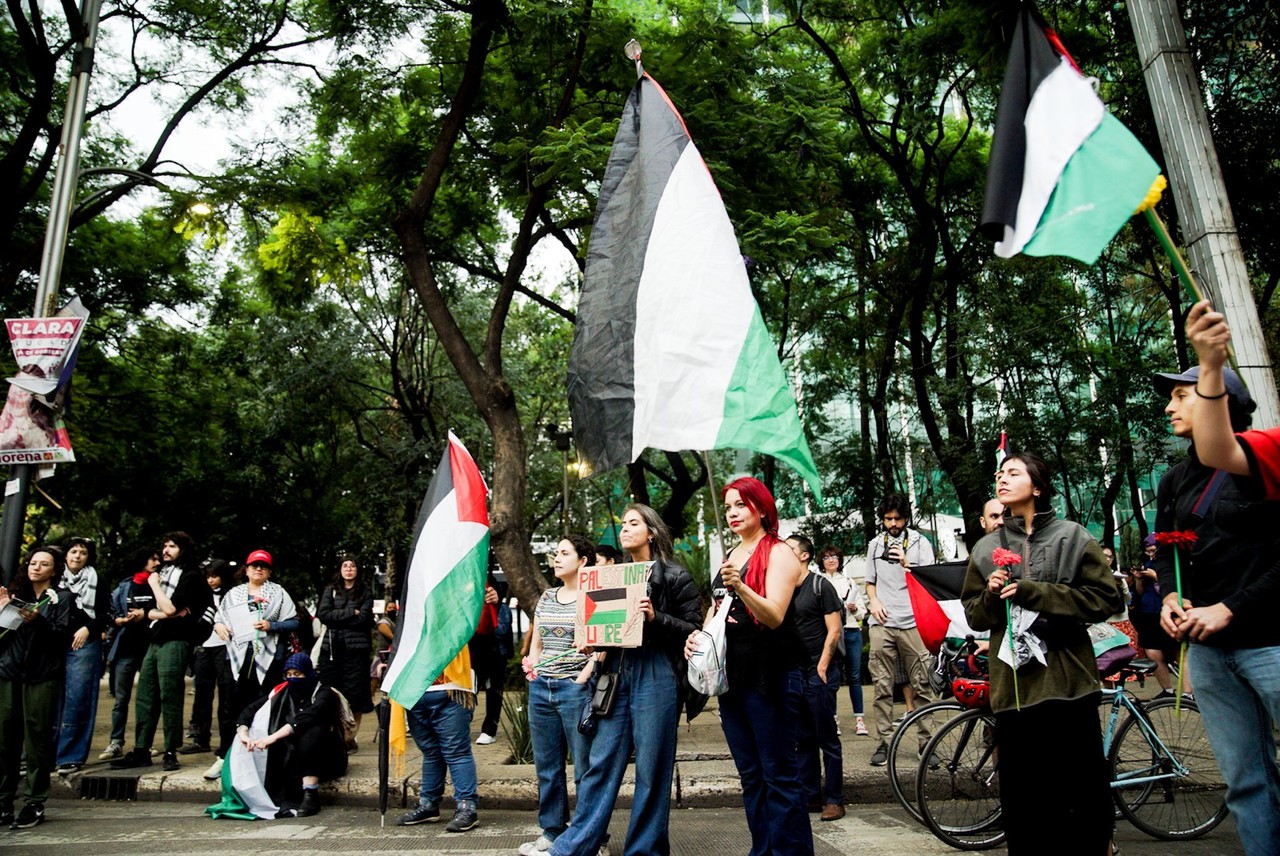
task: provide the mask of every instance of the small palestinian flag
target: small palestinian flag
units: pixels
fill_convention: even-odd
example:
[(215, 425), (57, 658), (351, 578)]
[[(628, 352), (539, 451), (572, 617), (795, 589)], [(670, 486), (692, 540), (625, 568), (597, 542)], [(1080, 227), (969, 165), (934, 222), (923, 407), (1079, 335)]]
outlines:
[(619, 587), (599, 590), (583, 593), (583, 605), (584, 625), (591, 626), (622, 623), (627, 618), (627, 587)]
[(1108, 112), (1094, 89), (1095, 81), (1085, 78), (1053, 31), (1049, 29), (1031, 3), (1023, 6), (1014, 34), (991, 145), (981, 229), (996, 245), (996, 254), (1005, 258), (1021, 253), (1034, 256), (1065, 255), (1092, 265), (1144, 200), (1161, 170), (1132, 133)]
[(488, 490), (474, 461), (457, 437), (450, 431), (442, 460), (431, 482), (419, 514), (415, 538), (404, 583), (404, 593), (393, 646), (393, 658), (381, 685), (391, 698), (406, 709), (411, 709), (466, 645), (476, 629), (484, 597), (488, 566), (489, 525), (486, 504)]
[(1007, 432), (1001, 431), (1000, 440), (995, 454), (996, 462), (996, 469), (998, 472), (1008, 454), (1007, 437)]
[(960, 598), (968, 562), (955, 562), (911, 568), (906, 575), (907, 588), (917, 628), (922, 640), (931, 653), (937, 654), (945, 638), (951, 637), (962, 639), (967, 636), (984, 637), (988, 634), (978, 634), (969, 627)]
[(669, 450), (749, 449), (781, 459), (801, 474), (821, 503), (821, 484), (777, 350), (750, 289), (745, 263), (719, 192), (681, 118), (663, 89), (645, 73), (629, 96), (604, 175), (592, 233), (567, 377), (576, 446), (593, 471), (600, 472), (635, 461), (647, 447)]

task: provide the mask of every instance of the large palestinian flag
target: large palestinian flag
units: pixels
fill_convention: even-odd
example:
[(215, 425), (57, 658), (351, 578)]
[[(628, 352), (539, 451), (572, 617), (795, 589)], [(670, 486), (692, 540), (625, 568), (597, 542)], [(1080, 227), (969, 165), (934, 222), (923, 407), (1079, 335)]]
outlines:
[(1064, 255), (1092, 264), (1137, 209), (1159, 175), (1159, 167), (1133, 135), (1106, 110), (1094, 87), (1095, 81), (1085, 78), (1058, 39), (1031, 4), (1024, 2), (1014, 34), (991, 145), (982, 228), (1003, 258), (1020, 253), (1037, 256)]
[(744, 448), (771, 455), (796, 468), (821, 501), (821, 484), (776, 349), (751, 292), (744, 261), (718, 190), (681, 118), (661, 87), (645, 73), (629, 96), (604, 175), (591, 238), (567, 379), (577, 448), (595, 472), (633, 462), (647, 446), (670, 451)]
[(468, 642), (477, 626), (485, 592), (488, 564), (489, 526), (486, 504), (487, 488), (471, 455), (451, 431), (442, 460), (431, 482), (419, 514), (413, 546), (405, 579), (399, 620), (393, 645), (393, 658), (381, 684), (394, 701), (411, 709)]
[(962, 639), (968, 636), (983, 638), (990, 634), (974, 632), (968, 625), (960, 599), (968, 561), (914, 567), (906, 575), (907, 588), (918, 632), (927, 648), (936, 655), (944, 639), (950, 637)]

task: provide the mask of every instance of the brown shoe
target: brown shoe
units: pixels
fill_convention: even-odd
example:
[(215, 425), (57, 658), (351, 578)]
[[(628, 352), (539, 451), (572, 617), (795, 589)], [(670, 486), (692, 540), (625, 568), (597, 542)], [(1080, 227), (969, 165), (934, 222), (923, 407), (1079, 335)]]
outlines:
[(846, 813), (845, 807), (841, 804), (835, 804), (829, 803), (824, 806), (821, 816), (821, 821), (833, 821), (845, 817)]

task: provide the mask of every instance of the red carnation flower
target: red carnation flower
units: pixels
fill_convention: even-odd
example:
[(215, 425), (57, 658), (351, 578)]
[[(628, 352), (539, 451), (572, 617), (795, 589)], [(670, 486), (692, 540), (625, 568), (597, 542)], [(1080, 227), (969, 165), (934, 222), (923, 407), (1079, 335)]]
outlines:
[(1169, 546), (1190, 548), (1197, 542), (1198, 538), (1197, 534), (1191, 530), (1176, 530), (1178, 531), (1160, 532), (1154, 534), (1156, 542), (1161, 545)]
[(992, 556), (992, 560), (996, 567), (1003, 569), (1007, 569), (1011, 567), (1022, 563), (1022, 555), (1002, 547), (998, 547), (993, 550)]

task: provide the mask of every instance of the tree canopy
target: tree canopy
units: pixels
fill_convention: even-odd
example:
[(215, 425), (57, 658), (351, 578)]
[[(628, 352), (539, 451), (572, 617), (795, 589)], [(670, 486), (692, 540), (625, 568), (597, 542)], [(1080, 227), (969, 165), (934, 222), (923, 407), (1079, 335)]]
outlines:
[[(490, 482), (494, 555), (526, 607), (546, 584), (532, 545), (562, 534), (566, 458), (552, 438), (569, 421), (563, 383), (596, 194), (633, 71), (620, 46), (639, 38), (645, 63), (681, 111), (735, 222), (754, 292), (795, 387), (829, 501), (810, 529), (852, 552), (868, 534), (833, 522), (869, 512), (887, 490), (913, 490), (921, 510), (975, 516), (990, 492), (994, 449), (1002, 429), (1057, 470), (1063, 510), (1112, 542), (1146, 532), (1153, 474), (1176, 456), (1149, 375), (1187, 364), (1179, 327), (1188, 304), (1144, 231), (1126, 227), (1095, 267), (1058, 259), (995, 259), (976, 227), (1013, 5), (976, 0), (943, 4), (791, 0), (764, 14), (717, 0), (604, 4), (581, 0), (217, 4), (105, 4), (102, 55), (92, 85), (85, 190), (104, 190), (77, 209), (62, 286), (94, 311), (67, 418), (77, 456), (33, 503), (30, 538), (96, 534), (110, 558), (176, 527), (193, 532), (206, 553), (235, 559), (257, 546), (273, 550), (286, 581), (303, 588), (329, 576), (344, 551), (390, 573), (403, 566), (415, 512), (450, 427), (470, 446)], [(1273, 347), (1280, 257), (1266, 210), (1280, 173), (1275, 134), (1277, 21), (1237, 3), (1189, 3), (1185, 12), (1248, 261)], [(38, 257), (76, 15), (45, 19), (12, 2), (0, 36), (7, 72), (0, 112), (0, 172), (18, 192), (0, 205), (5, 249), (0, 294), (10, 314), (26, 314)], [(569, 482), (569, 528), (603, 540), (631, 498), (653, 503), (679, 534), (696, 538), (707, 468), (693, 456), (652, 452), (627, 470)], [(1161, 158), (1124, 9), (1093, 2), (1042, 8), (1117, 115)], [(272, 97), (280, 105), (272, 128), (238, 140), (216, 174), (192, 175), (168, 148), (176, 128), (214, 115), (229, 123)], [(724, 452), (714, 458), (716, 475), (750, 469), (772, 483), (787, 518), (815, 510), (797, 476), (772, 462)], [(151, 93), (169, 118), (157, 137), (140, 140), (111, 121), (122, 103)], [(168, 189), (123, 206), (139, 179), (114, 167), (153, 177)]]

